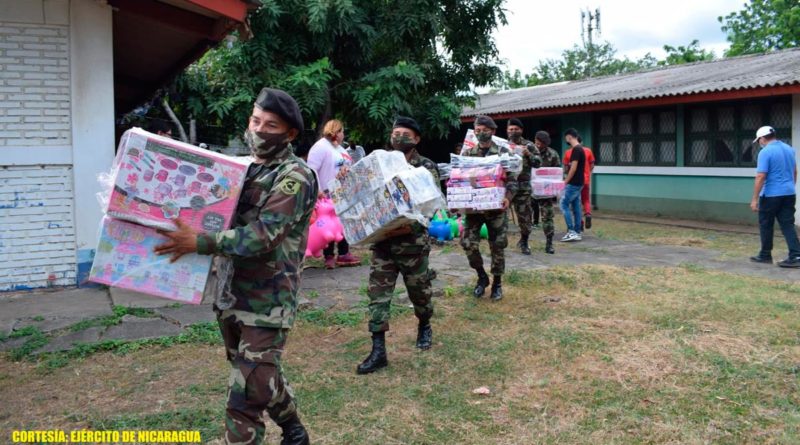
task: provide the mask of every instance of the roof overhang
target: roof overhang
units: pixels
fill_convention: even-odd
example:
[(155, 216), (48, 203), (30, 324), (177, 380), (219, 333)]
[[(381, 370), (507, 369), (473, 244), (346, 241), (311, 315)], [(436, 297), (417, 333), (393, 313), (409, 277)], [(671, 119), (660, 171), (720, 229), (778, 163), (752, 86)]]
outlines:
[[(502, 113), (492, 113), (486, 114), (494, 119), (526, 118), (558, 115), (583, 112), (606, 111), (646, 107), (653, 107), (704, 102), (713, 102), (767, 97), (800, 94), (800, 84), (768, 87), (738, 90), (709, 92), (678, 96), (673, 96), (639, 99), (561, 107)], [(460, 119), (462, 123), (473, 122), (477, 116), (465, 116)]]
[(113, 19), (113, 35), (115, 106), (117, 114), (125, 113), (147, 101), (157, 89), (167, 84), (185, 68), (222, 40), (232, 31), (246, 26), (247, 12), (258, 5), (252, 0), (106, 0), (114, 8)]

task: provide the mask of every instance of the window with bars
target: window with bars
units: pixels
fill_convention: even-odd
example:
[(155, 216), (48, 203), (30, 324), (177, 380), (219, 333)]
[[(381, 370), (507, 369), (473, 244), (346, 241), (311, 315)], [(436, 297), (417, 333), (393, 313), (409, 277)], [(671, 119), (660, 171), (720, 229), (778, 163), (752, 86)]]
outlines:
[(685, 115), (685, 161), (688, 166), (739, 167), (751, 167), (755, 165), (760, 147), (752, 142), (759, 127), (769, 125), (775, 128), (779, 139), (791, 145), (791, 103), (789, 97), (775, 99), (740, 101), (687, 107)]
[(599, 114), (595, 119), (598, 165), (643, 165), (672, 166), (676, 165), (676, 152), (677, 148), (676, 135), (676, 109), (664, 109), (633, 111), (627, 111)]

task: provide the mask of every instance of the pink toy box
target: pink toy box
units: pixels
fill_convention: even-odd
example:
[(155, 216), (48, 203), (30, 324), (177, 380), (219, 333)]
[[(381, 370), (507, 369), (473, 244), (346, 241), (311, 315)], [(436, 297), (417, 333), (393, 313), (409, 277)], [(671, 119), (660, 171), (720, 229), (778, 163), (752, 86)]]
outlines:
[(106, 217), (102, 222), (101, 233), (88, 281), (104, 284), (190, 304), (201, 304), (211, 269), (212, 256), (192, 254), (185, 255), (174, 263), (170, 263), (170, 255), (156, 255), (153, 251), (154, 247), (166, 241), (166, 237), (159, 235), (155, 229), (128, 222)]
[(152, 134), (138, 128), (134, 128), (125, 132), (122, 136), (114, 167), (113, 186), (108, 203), (106, 215), (152, 227), (174, 230), (173, 220), (179, 217), (197, 231), (214, 232), (229, 228), (247, 172), (249, 162), (209, 151), (184, 143)]

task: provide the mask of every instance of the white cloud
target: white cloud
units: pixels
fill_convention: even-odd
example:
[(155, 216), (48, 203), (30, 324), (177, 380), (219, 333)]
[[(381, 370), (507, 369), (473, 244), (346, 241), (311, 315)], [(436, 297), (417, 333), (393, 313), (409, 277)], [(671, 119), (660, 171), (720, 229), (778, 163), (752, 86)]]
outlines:
[[(718, 57), (728, 47), (717, 17), (742, 9), (742, 0), (672, 0), (664, 2), (624, 0), (605, 0), (595, 5), (588, 5), (593, 10), (599, 6), (601, 15), (601, 40), (608, 40), (618, 49), (618, 55), (636, 59), (649, 52), (656, 57), (664, 57), (663, 45), (686, 45), (696, 38), (702, 48), (714, 50)], [(580, 10), (588, 8), (585, 0), (560, 0), (553, 2), (522, 0), (506, 0), (508, 25), (500, 28), (494, 35), (502, 59), (510, 70), (518, 69), (524, 74), (530, 73), (540, 60), (560, 57), (562, 51), (581, 42)]]

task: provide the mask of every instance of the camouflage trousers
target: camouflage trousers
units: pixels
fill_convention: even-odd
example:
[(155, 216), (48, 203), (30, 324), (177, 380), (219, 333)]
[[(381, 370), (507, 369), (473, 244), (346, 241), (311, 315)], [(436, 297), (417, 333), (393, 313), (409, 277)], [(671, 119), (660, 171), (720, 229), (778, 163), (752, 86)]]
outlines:
[(244, 325), (233, 316), (222, 319), (218, 311), (218, 320), (231, 370), (229, 381), (225, 425), (225, 444), (261, 444), (264, 438), (267, 416), (277, 423), (283, 422), (296, 414), (296, 408), (293, 392), (283, 375), (280, 360), (289, 330)]
[[(517, 220), (521, 235), (525, 236), (529, 236), (532, 228), (533, 209), (531, 199), (532, 190), (528, 181), (519, 182), (519, 187), (513, 199), (513, 204), (515, 212), (517, 216)], [(527, 184), (527, 187), (526, 187), (522, 184)]]
[(429, 270), (430, 245), (413, 245), (393, 243), (392, 239), (373, 245), (368, 288), (370, 322), (369, 320), (369, 332), (383, 332), (389, 330), (390, 309), (398, 274), (402, 274), (409, 298), (413, 305), (416, 317), (422, 322), (429, 321), (433, 314), (431, 278)]
[(550, 236), (555, 233), (554, 218), (554, 206), (556, 201), (555, 198), (547, 198), (543, 199), (534, 200), (540, 208), (541, 218), (543, 231), (545, 236)]
[(507, 231), (508, 219), (506, 211), (493, 211), (484, 213), (470, 214), (466, 215), (466, 221), (460, 242), (465, 251), (471, 268), (478, 270), (483, 268), (483, 260), (479, 248), (481, 227), (485, 223), (488, 230), (488, 239), (491, 252), (491, 275), (503, 275), (505, 267), (504, 249), (508, 246)]

